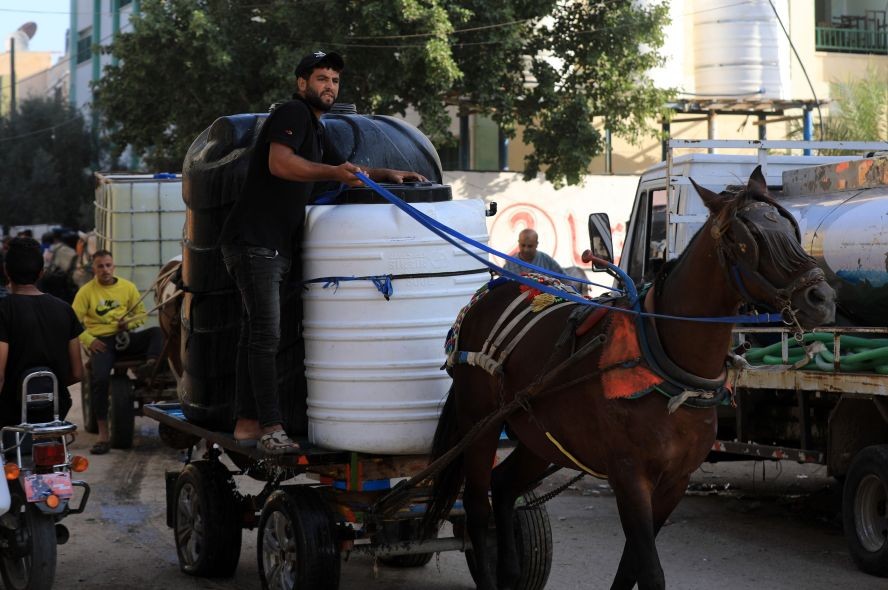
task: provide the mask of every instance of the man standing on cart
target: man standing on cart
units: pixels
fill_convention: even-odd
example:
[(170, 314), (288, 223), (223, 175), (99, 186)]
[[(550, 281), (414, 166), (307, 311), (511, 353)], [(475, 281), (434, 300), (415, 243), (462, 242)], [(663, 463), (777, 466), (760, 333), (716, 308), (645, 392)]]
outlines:
[(114, 274), (115, 267), (112, 255), (108, 250), (98, 250), (93, 257), (94, 278), (81, 287), (74, 298), (73, 309), (86, 330), (80, 335), (80, 342), (88, 349), (90, 356), (91, 380), (89, 385), (92, 407), (98, 427), (98, 440), (90, 450), (91, 454), (106, 454), (110, 449), (110, 439), (107, 419), (109, 404), (110, 374), (119, 355), (146, 355), (145, 363), (135, 371), (141, 378), (151, 374), (162, 351), (163, 337), (159, 327), (153, 327), (140, 331), (130, 331), (144, 323), (146, 315), (138, 290), (133, 283)]
[(300, 448), (284, 431), (278, 395), (275, 359), (280, 339), (280, 288), (294, 258), (301, 255), (293, 246), (293, 238), (304, 223), (305, 207), (312, 195), (314, 183), (332, 181), (353, 187), (362, 185), (354, 173), (363, 172), (376, 181), (400, 183), (426, 180), (416, 173), (385, 169), (361, 169), (353, 164), (339, 160), (333, 150), (324, 151), (324, 129), (318, 118), (332, 107), (338, 95), (344, 62), (340, 54), (317, 51), (304, 57), (295, 69), (297, 91), (292, 100), (275, 108), (265, 122), (253, 150), (245, 185), (223, 228), (220, 241), (226, 267), (238, 286), (242, 298), (243, 319), (237, 357), (236, 410), (238, 416), (233, 436), (246, 447), (255, 444), (268, 454), (296, 453)]

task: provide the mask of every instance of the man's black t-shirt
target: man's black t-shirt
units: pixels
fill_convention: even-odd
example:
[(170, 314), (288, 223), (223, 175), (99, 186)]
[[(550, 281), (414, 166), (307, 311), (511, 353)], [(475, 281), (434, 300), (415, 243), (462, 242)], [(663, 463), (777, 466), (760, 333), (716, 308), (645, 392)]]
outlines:
[(60, 406), (66, 409), (70, 406), (70, 395), (65, 385), (70, 374), (69, 341), (79, 336), (83, 329), (72, 308), (64, 302), (48, 294), (34, 296), (11, 294), (0, 300), (0, 341), (6, 342), (9, 346), (4, 385), (0, 397), (0, 424), (17, 424), (21, 421), (20, 388), (24, 371), (38, 367), (47, 367), (55, 373), (59, 383)]
[(313, 162), (342, 163), (325, 159), (323, 126), (305, 101), (298, 97), (277, 107), (264, 123), (254, 147), (244, 188), (228, 216), (222, 231), (220, 244), (240, 244), (264, 247), (278, 251), (287, 258), (292, 258), (291, 246), (293, 234), (304, 222), (305, 206), (311, 197), (314, 182), (294, 182), (282, 179), (271, 174), (268, 164), (271, 143), (281, 143), (291, 148), (295, 154)]

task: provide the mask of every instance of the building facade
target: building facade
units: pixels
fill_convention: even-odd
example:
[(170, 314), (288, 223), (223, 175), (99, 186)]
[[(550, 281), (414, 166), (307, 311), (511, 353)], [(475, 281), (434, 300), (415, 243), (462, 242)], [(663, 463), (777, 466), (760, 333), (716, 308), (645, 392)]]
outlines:
[(117, 58), (97, 50), (97, 48), (109, 45), (117, 34), (131, 29), (130, 17), (141, 12), (141, 0), (71, 0), (71, 22), (68, 36), (67, 53), (67, 65), (69, 73), (68, 98), (72, 105), (87, 112), (92, 101), (91, 83), (100, 78), (104, 67), (115, 62)]

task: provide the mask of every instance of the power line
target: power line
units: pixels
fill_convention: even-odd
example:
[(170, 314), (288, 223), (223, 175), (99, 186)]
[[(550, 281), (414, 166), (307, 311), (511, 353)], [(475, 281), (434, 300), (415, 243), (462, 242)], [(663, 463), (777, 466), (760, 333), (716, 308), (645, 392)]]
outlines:
[(3, 143), (16, 140), (51, 131), (72, 123), (78, 120), (82, 120), (82, 115), (78, 114), (77, 116), (52, 126), (11, 137), (0, 137), (0, 143)]

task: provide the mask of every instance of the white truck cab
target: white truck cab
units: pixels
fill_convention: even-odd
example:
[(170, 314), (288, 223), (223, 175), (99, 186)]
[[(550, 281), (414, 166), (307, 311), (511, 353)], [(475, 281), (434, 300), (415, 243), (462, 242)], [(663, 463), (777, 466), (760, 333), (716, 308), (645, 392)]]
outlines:
[[(773, 197), (780, 198), (783, 172), (802, 168), (840, 162), (862, 157), (864, 153), (887, 148), (888, 144), (860, 142), (812, 142), (728, 140), (722, 141), (670, 140), (667, 160), (649, 168), (641, 176), (634, 201), (623, 251), (618, 265), (637, 282), (651, 280), (664, 262), (678, 257), (707, 218), (708, 212), (690, 182), (691, 177), (697, 184), (719, 193), (731, 186), (744, 185), (755, 167), (761, 165)], [(845, 155), (801, 155), (802, 151), (816, 150), (845, 151)], [(730, 153), (699, 153), (700, 149), (730, 151)], [(796, 155), (774, 154), (775, 150)], [(676, 153), (697, 149), (697, 153)], [(856, 151), (856, 155), (848, 155), (848, 151)]]

